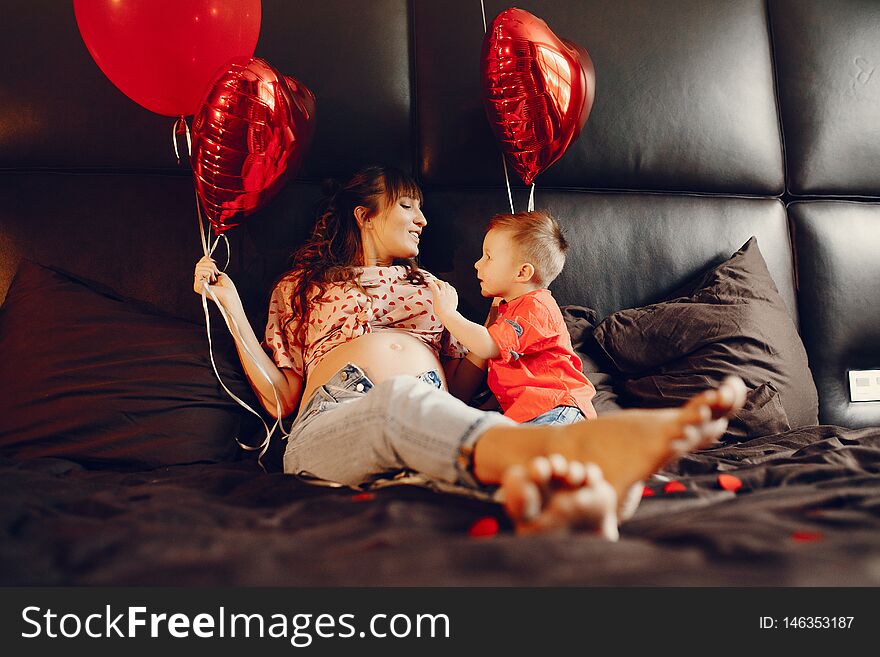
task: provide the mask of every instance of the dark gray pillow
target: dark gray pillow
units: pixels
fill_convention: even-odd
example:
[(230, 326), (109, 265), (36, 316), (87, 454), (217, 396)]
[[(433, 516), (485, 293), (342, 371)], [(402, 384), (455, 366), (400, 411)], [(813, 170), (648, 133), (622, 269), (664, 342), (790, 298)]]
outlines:
[(595, 341), (593, 331), (597, 323), (597, 314), (595, 310), (582, 306), (571, 305), (561, 307), (562, 315), (569, 333), (574, 351), (581, 359), (583, 372), (597, 390), (592, 402), (598, 416), (621, 410), (614, 384), (613, 365)]
[(593, 334), (597, 343), (623, 377), (620, 386), (626, 406), (659, 407), (678, 405), (708, 386), (714, 386), (730, 374), (740, 375), (752, 392), (746, 407), (731, 425), (732, 437), (752, 437), (793, 427), (817, 425), (818, 407), (817, 393), (800, 336), (770, 275), (756, 241), (753, 237), (727, 261), (709, 271), (678, 292), (676, 297), (644, 307), (616, 312), (599, 323)]
[[(95, 283), (26, 260), (20, 264), (0, 313), (0, 455), (18, 459), (52, 456), (66, 458), (90, 465), (147, 468), (196, 462), (213, 462), (235, 458), (240, 451), (234, 440), (241, 430), (254, 431), (241, 426), (246, 414), (221, 387), (210, 364), (205, 327), (162, 314), (137, 301), (126, 299)], [(226, 348), (215, 342), (213, 355), (225, 384), (254, 408), (259, 407), (228, 341)]]

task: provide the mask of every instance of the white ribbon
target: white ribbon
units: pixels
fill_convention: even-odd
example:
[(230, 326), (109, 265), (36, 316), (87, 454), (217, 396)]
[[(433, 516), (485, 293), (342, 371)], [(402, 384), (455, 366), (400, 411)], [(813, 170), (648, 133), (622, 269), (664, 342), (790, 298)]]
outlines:
[(213, 356), (210, 326), (210, 314), (207, 302), (207, 294), (212, 297), (226, 324), (233, 336), (241, 336), (237, 324), (232, 316), (227, 313), (208, 284), (204, 281), (202, 289), (202, 304), (205, 313), (210, 360), (216, 376), (221, 385), (231, 398), (257, 417), (263, 425), (266, 435), (265, 439), (257, 446), (246, 445), (236, 438), (236, 441), (241, 448), (247, 451), (261, 450), (258, 456), (258, 464), (265, 470), (261, 460), (268, 449), (272, 435), (276, 428), (280, 428), (282, 435), (286, 437), (290, 434), (284, 427), (281, 418), (281, 402), (277, 389), (269, 375), (259, 362), (244, 340), (240, 340), (240, 345), (253, 362), (259, 372), (272, 388), (274, 399), (275, 397), (276, 420), (270, 429), (261, 415), (232, 392), (222, 381)]
[[(502, 151), (501, 156), (503, 167), (511, 214), (515, 213), (511, 187), (509, 179), (508, 168), (504, 154)], [(481, 3), (482, 18), (484, 30), (484, 35), (487, 31), (487, 25), (484, 0), (481, 0), (480, 5)]]
[(186, 122), (185, 117), (181, 115), (174, 123), (172, 129), (172, 141), (178, 165), (180, 165), (180, 156), (178, 148), (177, 137), (179, 127), (181, 124), (184, 126), (187, 143), (187, 148), (188, 154), (191, 158), (191, 149), (192, 145), (191, 138), (191, 134), (188, 126)]
[[(270, 376), (241, 337), (237, 324), (221, 305), (216, 295), (207, 282), (203, 282), (201, 296), (205, 317), (210, 361), (219, 383), (230, 397), (260, 420), (266, 432), (266, 438), (257, 446), (251, 446), (243, 443), (236, 437), (237, 444), (246, 451), (260, 450), (258, 457), (258, 463), (265, 472), (262, 459), (268, 449), (271, 437), (277, 427), (285, 438), (289, 435), (281, 420), (281, 403), (279, 394)], [(271, 386), (275, 400), (276, 420), (270, 429), (261, 415), (231, 391), (222, 380), (214, 359), (210, 323), (210, 313), (207, 302), (207, 295), (211, 296), (233, 337), (239, 336), (239, 344), (252, 361), (259, 372)], [(231, 259), (231, 251), (228, 238), (223, 232), (211, 243), (202, 217), (200, 200), (194, 185), (194, 190), (201, 245), (205, 256), (212, 256), (221, 239), (225, 242), (227, 250), (227, 260), (222, 272), (228, 267)], [(180, 156), (177, 137), (179, 129), (182, 125), (186, 137), (187, 153), (191, 161), (192, 151), (192, 143), (191, 132), (184, 116), (180, 116), (173, 125), (172, 138), (174, 149), (178, 164), (180, 164)]]

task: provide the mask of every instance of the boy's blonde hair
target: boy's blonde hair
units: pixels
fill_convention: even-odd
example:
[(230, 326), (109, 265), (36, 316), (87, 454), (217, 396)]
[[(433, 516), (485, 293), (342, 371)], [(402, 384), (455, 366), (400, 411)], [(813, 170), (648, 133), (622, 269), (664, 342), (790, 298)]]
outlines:
[(561, 227), (548, 211), (532, 211), (513, 214), (497, 214), (490, 219), (487, 230), (498, 229), (509, 231), (514, 242), (519, 249), (519, 255), (526, 261), (532, 264), (535, 270), (534, 279), (542, 287), (547, 287), (561, 272), (565, 263), (565, 255), (568, 245)]

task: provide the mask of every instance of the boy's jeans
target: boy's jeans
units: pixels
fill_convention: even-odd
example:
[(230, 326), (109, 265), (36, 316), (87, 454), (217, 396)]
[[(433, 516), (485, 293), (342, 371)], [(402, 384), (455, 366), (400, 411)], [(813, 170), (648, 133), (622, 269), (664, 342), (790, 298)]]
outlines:
[(527, 424), (556, 425), (570, 424), (580, 421), (585, 420), (583, 413), (576, 407), (564, 405), (560, 405), (524, 423)]

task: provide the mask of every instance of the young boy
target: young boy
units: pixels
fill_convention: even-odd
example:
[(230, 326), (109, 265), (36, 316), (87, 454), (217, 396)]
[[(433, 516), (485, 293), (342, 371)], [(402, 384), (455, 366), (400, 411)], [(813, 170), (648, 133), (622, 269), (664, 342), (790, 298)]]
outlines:
[(591, 402), (596, 390), (582, 372), (580, 359), (574, 352), (560, 309), (547, 287), (558, 275), (564, 266), (567, 244), (559, 225), (548, 213), (540, 211), (497, 215), (491, 219), (484, 239), (482, 256), (475, 264), (483, 296), (501, 298), (497, 308), (497, 318), (486, 327), (467, 320), (457, 310), (457, 292), (443, 281), (429, 282), (436, 314), (451, 334), (476, 355), (488, 360), (488, 384), (506, 415), (520, 423), (563, 424), (597, 417)]

